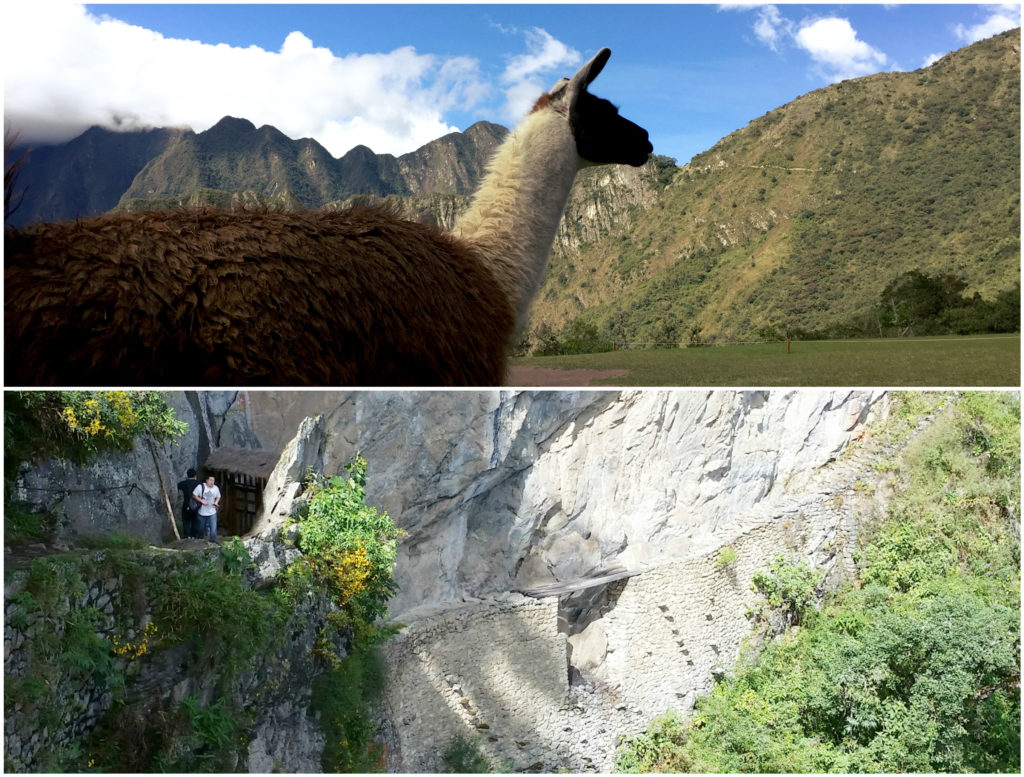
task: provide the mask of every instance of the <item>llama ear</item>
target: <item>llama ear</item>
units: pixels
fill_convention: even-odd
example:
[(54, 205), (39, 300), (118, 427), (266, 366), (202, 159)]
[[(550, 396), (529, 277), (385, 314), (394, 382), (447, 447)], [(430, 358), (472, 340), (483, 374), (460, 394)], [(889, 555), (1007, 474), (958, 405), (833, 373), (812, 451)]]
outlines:
[(549, 94), (552, 99), (560, 102), (565, 106), (561, 109), (572, 111), (575, 107), (579, 97), (596, 78), (602, 70), (610, 57), (611, 53), (610, 48), (602, 48), (597, 54), (582, 67), (571, 79), (563, 78), (550, 90)]
[(575, 74), (570, 81), (568, 87), (571, 94), (581, 92), (586, 90), (589, 84), (593, 82), (603, 69), (611, 55), (610, 49), (606, 47), (602, 49)]

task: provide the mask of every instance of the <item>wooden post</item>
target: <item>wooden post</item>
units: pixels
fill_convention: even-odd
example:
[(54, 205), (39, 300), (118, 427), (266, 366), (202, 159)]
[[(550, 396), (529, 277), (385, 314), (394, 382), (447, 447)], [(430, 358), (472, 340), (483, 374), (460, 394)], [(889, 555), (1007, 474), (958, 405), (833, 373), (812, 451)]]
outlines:
[(173, 509), (170, 503), (160, 465), (156, 452), (154, 443), (151, 435), (146, 435), (148, 440), (151, 453), (158, 476), (160, 486), (168, 516), (172, 529), (174, 535), (177, 540), (181, 539), (173, 514)]

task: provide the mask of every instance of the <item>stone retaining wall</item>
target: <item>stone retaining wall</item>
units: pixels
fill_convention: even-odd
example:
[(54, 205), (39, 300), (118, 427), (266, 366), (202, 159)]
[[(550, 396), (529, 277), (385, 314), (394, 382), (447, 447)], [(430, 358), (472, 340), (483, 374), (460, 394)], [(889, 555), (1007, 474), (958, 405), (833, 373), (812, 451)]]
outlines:
[[(767, 570), (779, 553), (794, 563), (804, 559), (824, 571), (831, 586), (852, 572), (852, 545), (860, 519), (881, 509), (860, 479), (874, 477), (861, 458), (852, 456), (808, 477), (802, 494), (731, 520), (732, 533), (719, 532), (719, 545), (695, 548), (695, 556), (594, 587), (539, 599), (516, 594), (417, 609), (401, 614), (406, 629), (384, 646), (389, 672), (383, 715), (390, 721), (391, 770), (407, 772), (436, 772), (445, 768), (442, 753), (456, 735), (473, 737), (497, 765), (521, 771), (611, 772), (619, 736), (642, 733), (653, 718), (671, 709), (689, 713), (697, 696), (711, 691), (714, 675), (732, 668), (753, 625), (747, 613), (761, 598), (750, 589), (754, 573)], [(721, 564), (719, 553), (726, 545), (736, 552), (733, 560)]]
[[(146, 565), (156, 580), (166, 581), (187, 570), (220, 562), (220, 549), (196, 542), (183, 549), (152, 548), (135, 551), (118, 551), (119, 564), (108, 563), (113, 552), (101, 550), (39, 560), (56, 566), (67, 564), (76, 570), (71, 587), (43, 611), (25, 604), (28, 569), (7, 569), (5, 583), (4, 671), (5, 677), (5, 768), (9, 771), (36, 771), (62, 762), (59, 754), (74, 749), (114, 705), (115, 693), (93, 677), (83, 681), (70, 668), (32, 668), (39, 644), (62, 639), (69, 614), (98, 610), (95, 632), (102, 639), (139, 644), (154, 616), (152, 598), (128, 570), (132, 564)], [(140, 705), (150, 717), (171, 708), (193, 695), (203, 706), (225, 694), (254, 718), (249, 740), (236, 770), (263, 773), (273, 771), (318, 772), (325, 738), (308, 710), (312, 679), (320, 672), (313, 649), (332, 602), (312, 595), (296, 604), (284, 637), (233, 678), (228, 688), (221, 687), (215, 666), (199, 666), (192, 645), (184, 644), (165, 645), (155, 633), (145, 657), (117, 657), (126, 682), (118, 697)], [(255, 566), (244, 572), (246, 586), (256, 588), (269, 582), (298, 555), (298, 551), (278, 543), (249, 540), (244, 543)], [(44, 674), (42, 696), (8, 693), (31, 671), (34, 678)], [(345, 646), (336, 643), (330, 647), (344, 656)]]

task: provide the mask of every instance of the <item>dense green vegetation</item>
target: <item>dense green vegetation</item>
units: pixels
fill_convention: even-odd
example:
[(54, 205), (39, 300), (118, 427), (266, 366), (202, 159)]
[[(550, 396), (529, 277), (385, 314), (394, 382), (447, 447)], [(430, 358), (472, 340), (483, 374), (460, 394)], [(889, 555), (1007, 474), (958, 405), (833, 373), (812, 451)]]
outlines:
[[(625, 741), (616, 758), (620, 771), (771, 772), (1020, 772), (1020, 396), (978, 392), (963, 396), (912, 444), (900, 461), (886, 463), (898, 490), (885, 520), (865, 533), (856, 580), (824, 598), (819, 609), (808, 606), (814, 589), (807, 574), (780, 561), (754, 582), (772, 607), (800, 607), (802, 626), (741, 655), (736, 669), (698, 702), (690, 721), (671, 713), (655, 721), (646, 734)], [(916, 417), (916, 400), (907, 398), (903, 415)]]
[(367, 773), (384, 771), (384, 754), (374, 741), (375, 727), (369, 707), (383, 692), (386, 674), (382, 659), (371, 642), (363, 641), (353, 645), (348, 655), (314, 681), (311, 707), (319, 714), (326, 741), (321, 760), (325, 772)]
[(331, 590), (340, 606), (348, 609), (361, 621), (369, 623), (386, 616), (388, 601), (396, 591), (393, 572), (398, 542), (404, 534), (395, 525), (388, 515), (365, 503), (366, 460), (358, 455), (346, 467), (350, 477), (336, 477), (328, 479), (314, 473), (307, 479), (308, 507), (301, 521), (298, 545), (320, 580)]
[[(81, 550), (29, 560), (26, 586), (13, 600), (12, 626), (22, 630), (41, 620), (50, 623), (55, 639), (34, 639), (29, 642), (28, 666), (16, 676), (5, 676), (5, 709), (33, 719), (40, 730), (57, 726), (71, 701), (66, 695), (71, 688), (113, 693), (113, 704), (93, 730), (67, 748), (44, 752), (39, 768), (57, 771), (223, 771), (231, 768), (246, 740), (243, 735), (249, 716), (233, 705), (228, 691), (232, 682), (257, 654), (270, 653), (280, 646), (289, 612), (279, 590), (255, 591), (243, 586), (242, 572), (250, 560), (239, 540), (223, 545), (211, 564), (181, 556), (156, 564), (151, 552), (116, 537), (101, 553)], [(150, 694), (130, 683), (162, 651), (182, 645), (192, 657), (182, 677), (204, 674), (216, 689), (215, 699), (205, 706), (192, 697), (154, 709)], [(73, 603), (91, 587), (114, 576), (121, 579), (127, 591), (123, 608), (114, 610), (114, 633), (101, 632), (106, 616), (96, 608), (79, 609)], [(7, 568), (9, 575), (20, 563)]]
[[(326, 772), (374, 772), (383, 770), (382, 752), (372, 738), (375, 730), (368, 706), (383, 691), (385, 672), (375, 646), (394, 632), (395, 626), (382, 627), (379, 622), (387, 613), (387, 601), (397, 590), (393, 574), (398, 541), (403, 535), (387, 514), (365, 504), (366, 460), (358, 455), (346, 466), (349, 476), (329, 478), (312, 472), (307, 479), (307, 504), (300, 517), (298, 545), (305, 556), (287, 572), (293, 580), (310, 577), (334, 599), (339, 608), (330, 614), (318, 641), (319, 657), (327, 669), (314, 680), (312, 706), (319, 714), (327, 740), (321, 761)], [(346, 635), (349, 648), (345, 658), (329, 652), (327, 630)]]
[(959, 335), (1020, 332), (1020, 281), (996, 296), (994, 301), (984, 299), (976, 291), (970, 298), (963, 295), (968, 283), (957, 275), (929, 275), (918, 270), (911, 270), (895, 278), (882, 290), (879, 301), (871, 308), (856, 315), (848, 321), (816, 332), (794, 327), (782, 332), (770, 327), (758, 331), (758, 336), (768, 340), (793, 339), (823, 339), (831, 337), (859, 337)]
[[(762, 341), (811, 340), (854, 338), (959, 335), (1020, 332), (1020, 282), (997, 295), (994, 301), (984, 299), (976, 292), (970, 298), (962, 295), (968, 284), (961, 277), (953, 275), (928, 275), (917, 270), (911, 270), (897, 277), (883, 289), (876, 304), (842, 323), (834, 323), (822, 330), (811, 330), (798, 326), (779, 328), (768, 326), (760, 328), (750, 336)], [(557, 333), (546, 323), (525, 336), (518, 345), (516, 355), (548, 356), (606, 352), (616, 349), (615, 322), (607, 323), (605, 332), (600, 332), (597, 325), (577, 318)], [(686, 327), (662, 317), (646, 336), (651, 340), (630, 344), (635, 348), (652, 348), (695, 347), (709, 344), (700, 326)], [(625, 329), (620, 327), (618, 348), (628, 339)]]
[[(237, 537), (215, 551), (163, 553), (125, 537), (93, 538), (70, 552), (7, 563), (6, 574), (28, 574), (23, 589), (12, 598), (7, 614), (11, 627), (30, 631), (43, 621), (55, 637), (28, 639), (27, 667), (5, 679), (5, 710), (32, 721), (39, 729), (59, 727), (66, 712), (81, 702), (68, 696), (71, 691), (113, 695), (113, 701), (94, 728), (69, 746), (43, 753), (37, 768), (56, 771), (171, 772), (234, 771), (244, 759), (257, 709), (238, 688), (253, 682), (255, 671), (289, 649), (284, 636), (308, 629), (309, 607), (321, 607), (321, 622), (308, 660), (318, 669), (312, 680), (312, 704), (327, 738), (322, 764), (327, 772), (379, 772), (383, 766), (369, 706), (382, 690), (385, 674), (375, 646), (394, 631), (378, 623), (395, 588), (393, 569), (399, 532), (386, 514), (365, 505), (365, 460), (359, 457), (348, 466), (349, 477), (328, 478), (310, 472), (305, 512), (300, 517), (298, 544), (304, 554), (274, 580), (254, 587), (245, 574), (253, 565), (246, 547)], [(144, 672), (167, 671), (170, 660), (177, 683), (187, 680), (207, 691), (173, 702), (132, 681)], [(30, 415), (38, 407), (47, 408), (46, 420), (61, 433), (39, 450), (64, 450), (68, 442), (59, 421), (68, 396), (46, 403), (8, 406), (8, 423), (30, 427), (14, 410)], [(111, 631), (105, 612), (76, 604), (86, 591), (119, 579), (121, 594), (113, 599), (115, 626)], [(288, 678), (289, 660), (281, 661), (282, 677), (269, 677), (254, 695), (274, 698)]]
[(5, 482), (9, 482), (20, 463), (48, 457), (62, 458), (80, 464), (89, 462), (102, 452), (130, 450), (139, 436), (150, 435), (158, 442), (175, 441), (187, 431), (187, 424), (178, 420), (160, 392), (150, 391), (22, 391), (4, 392), (4, 436)]
[[(523, 357), (511, 360), (511, 366), (595, 370), (626, 370), (625, 376), (594, 380), (588, 385), (669, 386), (1018, 386), (1020, 379), (1020, 335), (993, 335), (989, 336), (804, 341), (697, 348), (637, 350), (545, 357)], [(518, 381), (511, 377), (515, 385), (533, 385), (530, 380)]]

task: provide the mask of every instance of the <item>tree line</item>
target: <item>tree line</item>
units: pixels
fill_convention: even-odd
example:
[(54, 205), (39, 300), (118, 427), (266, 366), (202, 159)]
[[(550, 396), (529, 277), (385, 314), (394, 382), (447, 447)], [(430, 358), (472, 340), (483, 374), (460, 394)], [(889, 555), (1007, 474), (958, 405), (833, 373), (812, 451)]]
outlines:
[[(888, 283), (873, 306), (847, 322), (813, 330), (795, 326), (763, 326), (754, 331), (753, 336), (763, 341), (844, 339), (850, 338), (993, 334), (1020, 332), (1020, 281), (991, 299), (985, 299), (977, 292), (969, 296), (963, 295), (968, 283), (961, 277), (948, 273), (928, 274), (916, 269), (901, 274)], [(545, 323), (526, 334), (517, 345), (515, 355), (551, 356), (606, 352), (611, 351), (626, 338), (618, 323), (609, 318), (603, 327), (577, 318), (558, 330)], [(656, 328), (657, 336), (649, 339), (648, 347), (693, 347), (711, 344), (714, 337), (705, 337), (700, 326), (683, 326), (662, 319)]]

